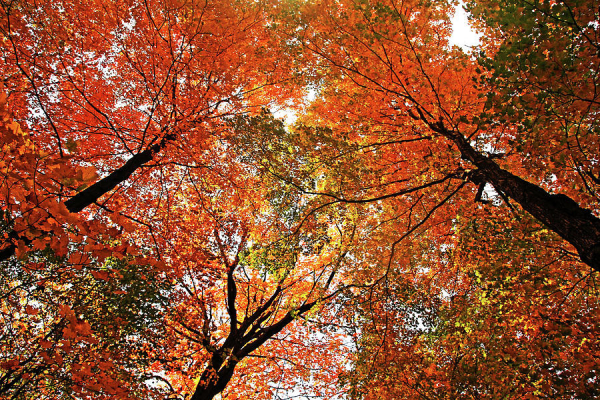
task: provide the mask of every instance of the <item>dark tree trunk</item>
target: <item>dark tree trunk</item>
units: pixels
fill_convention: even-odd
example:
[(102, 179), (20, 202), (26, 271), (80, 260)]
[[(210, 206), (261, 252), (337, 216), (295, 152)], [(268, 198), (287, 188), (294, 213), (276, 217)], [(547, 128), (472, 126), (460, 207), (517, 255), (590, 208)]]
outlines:
[[(118, 185), (126, 180), (138, 169), (153, 159), (154, 155), (164, 148), (168, 140), (172, 140), (174, 136), (168, 135), (159, 143), (155, 144), (147, 149), (135, 155), (119, 168), (63, 203), (71, 213), (78, 213), (90, 205), (95, 203), (99, 198), (113, 189)], [(16, 247), (14, 241), (19, 239), (23, 240), (28, 244), (32, 241), (27, 238), (18, 236), (20, 235), (12, 230), (7, 236), (13, 242), (7, 247), (0, 251), (0, 262), (8, 259), (15, 253)]]
[(192, 397), (191, 400), (211, 400), (218, 394), (223, 391), (231, 379), (236, 365), (232, 365), (222, 369), (217, 373), (212, 369), (207, 368), (203, 373)]
[(530, 214), (575, 247), (582, 261), (590, 266), (596, 271), (600, 271), (600, 219), (594, 216), (590, 210), (580, 207), (574, 200), (563, 194), (554, 195), (549, 193), (542, 188), (524, 180), (499, 167), (493, 160), (476, 151), (460, 133), (449, 131), (440, 124), (433, 124), (434, 129), (455, 143), (464, 158), (474, 164), (477, 168), (478, 180), (492, 184), (494, 188), (519, 204)]
[(94, 203), (103, 195), (107, 193), (126, 180), (138, 169), (145, 164), (152, 160), (154, 154), (160, 150), (165, 145), (157, 144), (135, 155), (119, 168), (110, 174), (74, 196), (65, 202), (65, 205), (70, 212), (75, 213), (82, 211), (85, 208)]
[[(232, 336), (228, 337), (222, 349), (227, 348), (227, 344), (234, 346), (226, 353), (231, 355), (227, 357), (226, 366), (222, 366), (225, 358), (223, 350), (215, 351), (211, 358), (211, 365), (204, 370), (194, 393), (190, 400), (212, 400), (214, 396), (223, 391), (233, 376), (234, 370), (238, 362), (252, 353), (268, 340), (280, 332), (298, 316), (308, 312), (318, 302), (314, 301), (304, 304), (293, 312), (289, 311), (278, 321), (267, 327), (254, 330), (247, 334), (243, 333), (254, 322), (259, 321), (264, 312), (271, 314), (267, 311), (268, 307), (281, 291), (279, 286), (270, 300), (263, 304), (248, 321), (254, 321), (247, 324), (242, 324), (242, 329), (235, 329)], [(334, 275), (332, 273), (325, 286), (329, 287)]]

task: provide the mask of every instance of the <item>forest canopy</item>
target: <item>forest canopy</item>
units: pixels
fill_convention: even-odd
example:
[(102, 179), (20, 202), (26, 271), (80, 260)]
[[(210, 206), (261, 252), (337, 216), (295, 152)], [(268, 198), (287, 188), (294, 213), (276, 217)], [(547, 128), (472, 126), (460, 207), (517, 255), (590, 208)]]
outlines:
[[(52, 0), (0, 0), (0, 147), (0, 399), (182, 399), (598, 399), (600, 300), (596, 279), (600, 266), (600, 3), (589, 0), (548, 1), (489, 0), (458, 2), (443, 0)], [(451, 15), (463, 6), (481, 42), (468, 50), (451, 45)]]

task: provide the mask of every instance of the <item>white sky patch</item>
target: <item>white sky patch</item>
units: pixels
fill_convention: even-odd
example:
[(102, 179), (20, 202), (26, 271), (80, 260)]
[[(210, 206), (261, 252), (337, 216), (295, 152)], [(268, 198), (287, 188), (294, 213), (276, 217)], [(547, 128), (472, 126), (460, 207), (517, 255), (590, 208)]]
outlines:
[(283, 119), (287, 125), (293, 125), (297, 119), (297, 115), (293, 110), (286, 108), (282, 109), (279, 109), (275, 111), (273, 109), (273, 116), (277, 119)]
[(468, 22), (468, 13), (464, 10), (462, 2), (456, 6), (454, 14), (451, 19), (453, 32), (449, 41), (450, 46), (456, 45), (467, 51), (471, 49), (471, 48), (480, 44), (480, 35), (473, 31)]

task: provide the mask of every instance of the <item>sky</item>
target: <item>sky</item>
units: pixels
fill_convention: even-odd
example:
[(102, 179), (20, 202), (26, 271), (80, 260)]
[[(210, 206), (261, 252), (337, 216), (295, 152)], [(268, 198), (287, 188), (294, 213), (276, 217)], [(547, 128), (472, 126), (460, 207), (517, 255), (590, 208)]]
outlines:
[(462, 3), (456, 7), (454, 16), (451, 18), (452, 23), (453, 33), (450, 39), (450, 44), (459, 46), (468, 51), (470, 48), (479, 44), (479, 35), (474, 32), (470, 27), (468, 23), (467, 13), (463, 8)]

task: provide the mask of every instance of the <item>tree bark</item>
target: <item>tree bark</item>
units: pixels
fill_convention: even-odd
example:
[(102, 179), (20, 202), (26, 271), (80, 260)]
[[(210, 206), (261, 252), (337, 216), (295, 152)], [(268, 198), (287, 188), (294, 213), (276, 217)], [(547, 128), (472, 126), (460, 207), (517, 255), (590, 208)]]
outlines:
[[(283, 330), (289, 324), (295, 319), (295, 316), (302, 315), (307, 312), (318, 303), (315, 301), (304, 304), (293, 312), (289, 311), (277, 322), (267, 327), (252, 331), (245, 335), (243, 330), (236, 329), (235, 334), (228, 337), (220, 350), (213, 353), (210, 364), (203, 372), (193, 395), (190, 400), (211, 400), (219, 393), (223, 391), (233, 376), (234, 370), (238, 362), (249, 355), (267, 341)], [(260, 308), (255, 312), (259, 315), (267, 310)], [(281, 289), (279, 287), (271, 298), (275, 298)], [(333, 277), (333, 273), (328, 280), (326, 286), (329, 286)], [(233, 346), (229, 352), (223, 352), (229, 345)], [(228, 358), (225, 354), (231, 354)], [(270, 300), (265, 304), (270, 304)], [(247, 325), (243, 325), (247, 329)]]
[(94, 203), (103, 195), (107, 193), (126, 180), (139, 168), (153, 159), (154, 154), (158, 153), (165, 145), (164, 140), (135, 155), (123, 165), (104, 178), (98, 181), (65, 202), (65, 205), (70, 212), (75, 213), (82, 211), (85, 208)]
[[(159, 142), (153, 145), (129, 159), (126, 163), (108, 175), (63, 203), (70, 213), (78, 213), (90, 205), (95, 203), (99, 198), (113, 189), (121, 183), (125, 181), (138, 169), (153, 159), (154, 155), (164, 148), (168, 140), (174, 139), (174, 135), (168, 135)], [(14, 255), (17, 245), (13, 242), (19, 239), (23, 240), (28, 244), (32, 241), (27, 238), (21, 237), (16, 231), (11, 231), (8, 235), (8, 239), (12, 241), (10, 245), (0, 251), (0, 262), (6, 260)]]
[(574, 200), (563, 194), (550, 194), (542, 188), (527, 181), (503, 169), (490, 158), (485, 156), (474, 149), (462, 134), (449, 130), (440, 122), (429, 126), (450, 140), (457, 146), (463, 158), (469, 161), (477, 167), (478, 178), (493, 185), (494, 188), (519, 204), (526, 211), (575, 247), (582, 261), (590, 266), (596, 271), (600, 271), (600, 219), (594, 216), (590, 210), (580, 207)]
[(212, 400), (217, 394), (221, 393), (232, 378), (235, 367), (235, 364), (221, 369), (216, 375), (216, 380), (214, 375), (215, 373), (213, 369), (207, 368), (203, 373), (192, 397), (191, 400)]

